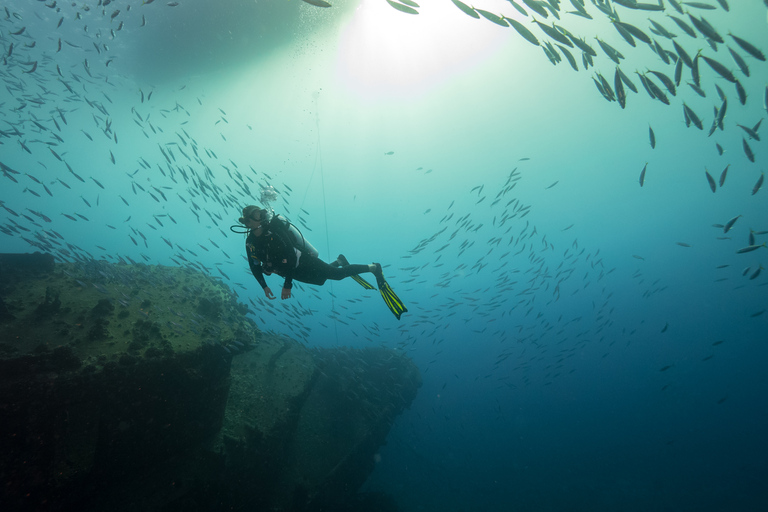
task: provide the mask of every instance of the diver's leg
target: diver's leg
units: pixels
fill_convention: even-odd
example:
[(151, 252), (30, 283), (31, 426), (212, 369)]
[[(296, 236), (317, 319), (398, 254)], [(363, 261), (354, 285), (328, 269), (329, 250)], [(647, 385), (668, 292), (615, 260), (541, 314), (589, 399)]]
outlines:
[(342, 266), (347, 265), (349, 264), (345, 257), (344, 256), (340, 254), (337, 258), (337, 259), (332, 262), (328, 263), (333, 267), (338, 267)]
[(325, 272), (325, 277), (328, 279), (337, 280), (341, 280), (345, 278), (354, 276), (361, 273), (372, 272), (372, 269), (370, 265), (354, 264), (350, 264), (340, 267), (333, 267), (329, 264)]

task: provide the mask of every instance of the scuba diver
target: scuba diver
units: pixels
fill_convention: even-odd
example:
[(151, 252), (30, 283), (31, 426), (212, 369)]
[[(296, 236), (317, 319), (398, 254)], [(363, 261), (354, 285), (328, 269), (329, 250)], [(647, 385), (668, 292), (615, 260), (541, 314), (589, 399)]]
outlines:
[(323, 285), (327, 279), (338, 280), (351, 277), (366, 289), (373, 289), (372, 285), (357, 274), (371, 272), (376, 278), (378, 288), (388, 307), (398, 319), (407, 309), (390, 287), (384, 278), (381, 265), (377, 263), (369, 264), (350, 264), (342, 254), (335, 261), (329, 264), (319, 259), (317, 251), (287, 219), (271, 211), (254, 205), (244, 207), (239, 222), (247, 228), (246, 249), (247, 257), (251, 272), (262, 287), (268, 299), (274, 299), (273, 291), (267, 285), (264, 275), (277, 274), (285, 279), (281, 294), (281, 299), (291, 299), (292, 280), (315, 285)]

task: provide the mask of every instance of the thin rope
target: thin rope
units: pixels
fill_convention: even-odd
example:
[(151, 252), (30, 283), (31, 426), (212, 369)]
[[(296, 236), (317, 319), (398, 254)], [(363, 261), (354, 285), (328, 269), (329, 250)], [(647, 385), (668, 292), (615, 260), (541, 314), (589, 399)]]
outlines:
[[(331, 261), (328, 223), (327, 216), (327, 203), (325, 191), (320, 139), (320, 127), (319, 108), (318, 101), (320, 92), (318, 91), (314, 93), (316, 133), (316, 157), (311, 176), (306, 188), (305, 193), (300, 208), (304, 206), (308, 192), (311, 186), (311, 183), (318, 166), (320, 171), (322, 197), (326, 239), (326, 255), (327, 261)], [(335, 312), (335, 300), (333, 290), (333, 281), (329, 280), (332, 308), (332, 312)], [(334, 322), (334, 331), (337, 345), (339, 344), (338, 323)]]

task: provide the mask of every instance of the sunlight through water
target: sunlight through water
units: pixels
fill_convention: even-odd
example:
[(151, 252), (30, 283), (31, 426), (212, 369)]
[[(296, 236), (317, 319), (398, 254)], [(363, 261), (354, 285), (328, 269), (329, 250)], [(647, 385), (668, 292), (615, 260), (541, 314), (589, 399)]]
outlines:
[(425, 5), (418, 16), (404, 15), (383, 2), (363, 0), (342, 32), (339, 47), (339, 72), (356, 90), (370, 94), (379, 94), (383, 92), (402, 94), (426, 90), (450, 78), (466, 72), (486, 60), (493, 58), (510, 38), (509, 31), (489, 30), (486, 24), (469, 18), (449, 2)]

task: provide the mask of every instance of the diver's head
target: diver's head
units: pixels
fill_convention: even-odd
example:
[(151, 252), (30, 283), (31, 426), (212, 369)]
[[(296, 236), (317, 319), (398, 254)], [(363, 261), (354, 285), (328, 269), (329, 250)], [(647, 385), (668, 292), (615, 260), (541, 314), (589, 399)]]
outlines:
[(242, 217), (239, 218), (239, 222), (258, 234), (263, 231), (269, 221), (269, 213), (267, 210), (254, 205), (250, 205), (243, 208)]

